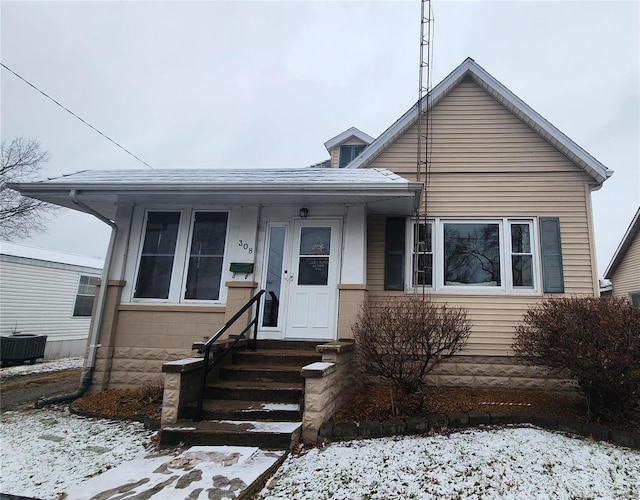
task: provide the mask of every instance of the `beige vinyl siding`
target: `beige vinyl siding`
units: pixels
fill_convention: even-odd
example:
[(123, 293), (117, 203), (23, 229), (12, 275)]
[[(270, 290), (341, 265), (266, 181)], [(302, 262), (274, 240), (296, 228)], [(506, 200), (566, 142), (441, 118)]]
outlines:
[[(429, 119), (432, 136), (427, 195), (424, 200), (429, 217), (560, 217), (565, 295), (596, 295), (588, 213), (591, 192), (584, 187), (593, 180), (563, 155), (471, 81), (465, 81), (436, 106)], [(465, 295), (440, 293), (434, 299), (466, 307), (473, 322), (473, 329), (467, 354), (509, 355), (515, 325), (519, 323), (527, 309), (543, 298), (542, 294), (520, 295)], [(413, 126), (370, 163), (367, 167), (386, 168), (416, 181), (416, 159), (417, 127)], [(391, 293), (384, 290), (384, 217), (370, 215), (368, 225), (368, 278), (369, 300), (376, 300)]]
[(620, 296), (629, 297), (629, 293), (640, 293), (640, 232), (637, 232), (632, 242), (619, 265), (611, 278), (613, 287), (612, 292), (614, 296)]
[(331, 149), (330, 151), (331, 165), (330, 163), (331, 168), (338, 168), (339, 166), (340, 146), (345, 145), (356, 145), (367, 144), (366, 142), (359, 139), (355, 137), (352, 137), (347, 140)]

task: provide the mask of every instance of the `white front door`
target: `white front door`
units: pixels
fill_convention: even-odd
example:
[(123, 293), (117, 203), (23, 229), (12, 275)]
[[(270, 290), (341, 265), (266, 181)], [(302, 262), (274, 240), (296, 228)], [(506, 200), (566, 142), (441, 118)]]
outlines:
[(287, 304), (286, 339), (332, 340), (336, 338), (337, 320), (336, 316), (337, 300), (337, 289), (341, 248), (341, 224), (339, 220), (311, 220), (302, 219), (294, 221), (292, 250), (290, 264), (285, 271), (285, 286), (289, 287)]

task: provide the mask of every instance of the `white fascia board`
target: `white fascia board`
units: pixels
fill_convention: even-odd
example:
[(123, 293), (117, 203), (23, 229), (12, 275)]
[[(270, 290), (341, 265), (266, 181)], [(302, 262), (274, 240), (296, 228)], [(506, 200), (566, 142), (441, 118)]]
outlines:
[(613, 174), (606, 167), (573, 141), (486, 71), (473, 61), (469, 60), (472, 65), (469, 70), (473, 80), (488, 92), (508, 109), (572, 160), (579, 165), (600, 184)]
[(350, 128), (334, 137), (326, 142), (324, 144), (328, 152), (334, 147), (338, 145), (352, 137), (355, 137), (364, 142), (368, 145), (372, 143), (375, 139), (367, 134), (358, 129), (354, 127), (350, 127)]
[(611, 279), (612, 275), (616, 270), (631, 244), (634, 238), (640, 231), (640, 207), (634, 217), (617, 248), (604, 274), (604, 279)]
[(272, 196), (285, 195), (310, 194), (317, 196), (324, 195), (335, 195), (341, 193), (345, 195), (358, 195), (391, 197), (404, 196), (415, 196), (422, 192), (422, 184), (399, 179), (386, 182), (363, 182), (341, 183), (335, 182), (297, 185), (288, 183), (266, 184), (262, 183), (246, 184), (179, 184), (172, 185), (162, 184), (115, 184), (87, 185), (59, 183), (46, 185), (40, 184), (14, 184), (12, 187), (26, 196), (57, 204), (53, 199), (62, 197), (66, 200), (68, 193), (72, 190), (88, 195), (92, 195), (94, 199), (105, 198), (123, 195), (130, 197), (150, 195), (162, 195), (168, 198), (179, 193), (183, 194), (194, 193), (218, 193), (228, 195), (244, 195), (254, 193), (267, 193)]
[[(439, 83), (425, 99), (425, 104), (432, 108), (468, 75), (472, 77), (474, 81), (534, 130), (550, 142), (571, 160), (577, 164), (600, 185), (613, 173), (564, 134), (492, 76), (472, 59), (468, 58)], [(345, 168), (360, 168), (379, 155), (396, 137), (404, 132), (417, 121), (418, 105), (416, 103), (390, 127)]]

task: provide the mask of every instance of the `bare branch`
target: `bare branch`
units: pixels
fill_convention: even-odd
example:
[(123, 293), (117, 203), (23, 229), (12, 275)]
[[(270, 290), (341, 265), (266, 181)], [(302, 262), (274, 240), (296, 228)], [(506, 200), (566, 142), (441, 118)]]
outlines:
[(48, 218), (58, 208), (42, 201), (30, 198), (25, 198), (16, 191), (8, 188), (7, 184), (15, 182), (28, 182), (37, 180), (43, 165), (49, 158), (48, 153), (42, 150), (38, 141), (32, 139), (16, 138), (8, 144), (2, 142), (1, 151), (0, 174), (0, 238), (8, 240), (25, 238), (31, 235), (45, 231)]

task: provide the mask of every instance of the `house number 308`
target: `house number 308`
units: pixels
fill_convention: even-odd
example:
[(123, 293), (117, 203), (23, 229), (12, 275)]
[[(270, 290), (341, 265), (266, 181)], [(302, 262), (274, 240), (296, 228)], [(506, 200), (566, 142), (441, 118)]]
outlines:
[(249, 244), (240, 239), (239, 242), (239, 246), (241, 247), (250, 254), (254, 253), (253, 252), (253, 248), (249, 246)]

